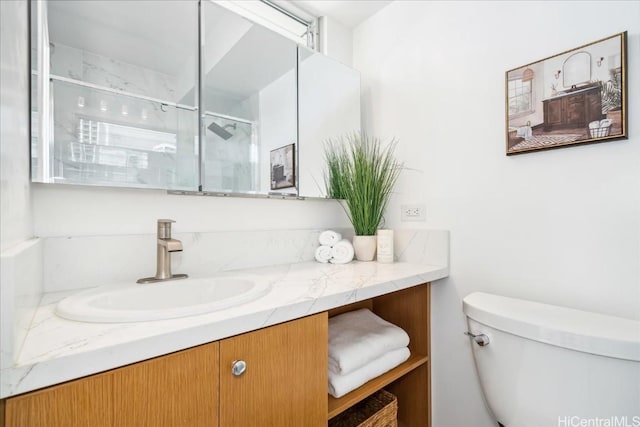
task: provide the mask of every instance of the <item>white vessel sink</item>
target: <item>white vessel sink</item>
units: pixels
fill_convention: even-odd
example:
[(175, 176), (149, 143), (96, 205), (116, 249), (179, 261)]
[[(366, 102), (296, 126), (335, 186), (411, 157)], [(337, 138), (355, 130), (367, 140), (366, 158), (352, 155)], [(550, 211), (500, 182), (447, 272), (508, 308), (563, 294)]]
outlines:
[(271, 285), (258, 279), (217, 277), (219, 278), (193, 278), (149, 284), (128, 283), (124, 284), (102, 286), (84, 291), (66, 298), (56, 305), (56, 314), (64, 318), (77, 321), (107, 323), (146, 321), (183, 317), (202, 314), (231, 307), (252, 301), (268, 293)]

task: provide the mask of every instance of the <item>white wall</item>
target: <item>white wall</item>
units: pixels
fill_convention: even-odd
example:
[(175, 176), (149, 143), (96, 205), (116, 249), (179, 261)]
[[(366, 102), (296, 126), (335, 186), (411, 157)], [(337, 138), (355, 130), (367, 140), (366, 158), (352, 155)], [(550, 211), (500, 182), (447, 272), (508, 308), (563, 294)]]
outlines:
[(323, 16), (319, 18), (319, 25), (320, 35), (319, 46), (320, 52), (337, 60), (348, 66), (352, 66), (353, 56), (353, 34), (350, 28), (346, 27), (334, 19), (327, 16)]
[[(400, 228), (417, 223), (399, 223), (399, 203), (426, 203), (427, 219), (424, 227), (451, 229), (451, 277), (432, 288), (433, 390), (434, 426), (494, 426), (485, 410), (474, 370), (461, 309), (461, 299), (472, 291), (486, 291), (640, 320), (640, 139), (636, 130), (639, 125), (640, 9), (639, 1), (549, 2), (474, 2), (396, 1), (356, 28), (354, 36), (354, 66), (362, 72), (364, 129), (383, 138), (399, 137), (398, 154), (413, 171), (404, 171), (388, 215), (390, 226)], [(504, 155), (504, 71), (628, 29), (629, 113), (631, 136), (626, 140), (510, 156)]]
[(29, 168), (29, 129), (30, 125), (28, 100), (29, 74), (27, 61), (29, 53), (28, 46), (27, 3), (22, 1), (0, 1), (1, 34), (0, 43), (0, 119), (0, 252), (31, 237), (32, 233), (30, 213)]
[(305, 148), (299, 153), (299, 195), (312, 197), (326, 197), (324, 177), (324, 144), (329, 140), (360, 130), (360, 74), (355, 70), (329, 57), (316, 53), (302, 60), (298, 71), (299, 103), (298, 116), (300, 145)]
[(155, 233), (155, 223), (158, 218), (172, 218), (178, 222), (172, 227), (175, 232), (198, 232), (248, 230), (304, 229), (318, 229), (336, 227), (350, 227), (348, 220), (337, 202), (330, 201), (257, 199), (224, 197), (180, 196), (170, 195), (158, 190), (114, 189), (44, 184), (33, 184), (34, 210), (34, 233), (40, 237), (144, 234)]
[(32, 239), (31, 202), (29, 160), (29, 129), (30, 125), (28, 99), (29, 72), (28, 65), (28, 26), (27, 1), (0, 1), (0, 173), (0, 324), (2, 328), (0, 335), (0, 370), (13, 364), (14, 357), (20, 349), (42, 291), (42, 251), (39, 239)]

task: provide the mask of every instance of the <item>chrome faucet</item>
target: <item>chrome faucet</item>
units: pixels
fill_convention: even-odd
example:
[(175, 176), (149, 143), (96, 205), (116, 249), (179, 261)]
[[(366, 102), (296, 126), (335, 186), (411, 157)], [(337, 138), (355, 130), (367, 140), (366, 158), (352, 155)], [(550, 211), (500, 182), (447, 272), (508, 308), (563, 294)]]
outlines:
[(187, 274), (172, 274), (171, 269), (171, 252), (180, 252), (183, 250), (182, 241), (171, 238), (171, 224), (176, 221), (169, 219), (158, 219), (157, 224), (157, 265), (156, 276), (138, 279), (137, 283), (145, 284), (149, 283), (188, 278)]

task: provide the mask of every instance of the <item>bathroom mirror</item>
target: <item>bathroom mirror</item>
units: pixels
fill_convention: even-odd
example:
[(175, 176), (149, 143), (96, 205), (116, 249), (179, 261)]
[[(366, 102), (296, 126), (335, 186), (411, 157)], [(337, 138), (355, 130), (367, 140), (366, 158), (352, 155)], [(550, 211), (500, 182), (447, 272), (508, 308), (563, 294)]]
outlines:
[(204, 44), (202, 64), (202, 88), (204, 137), (203, 142), (203, 191), (226, 193), (247, 193), (258, 194), (283, 193), (296, 195), (294, 169), (281, 180), (291, 180), (292, 185), (281, 189), (274, 189), (283, 185), (272, 185), (271, 161), (270, 153), (278, 148), (297, 143), (297, 97), (296, 64), (297, 45), (292, 40), (248, 20), (214, 3), (203, 2), (204, 23), (203, 28)]
[(300, 46), (299, 53), (298, 85), (299, 89), (299, 132), (300, 144), (303, 148), (299, 155), (299, 195), (307, 197), (326, 197), (324, 178), (324, 144), (327, 140), (340, 137), (353, 132), (360, 131), (360, 73), (334, 59)]
[(569, 88), (590, 82), (591, 78), (591, 55), (587, 52), (578, 52), (570, 56), (564, 61), (562, 73), (563, 77), (563, 85), (565, 88)]
[(223, 2), (188, 0), (153, 2), (141, 0), (31, 1), (32, 97), (32, 182), (162, 189), (215, 195), (324, 197), (322, 141), (360, 129), (359, 76), (353, 69), (322, 55), (225, 7)]
[(198, 9), (195, 1), (56, 1), (32, 2), (32, 68), (32, 180), (38, 182), (191, 190), (197, 189), (197, 101), (193, 88), (197, 85)]

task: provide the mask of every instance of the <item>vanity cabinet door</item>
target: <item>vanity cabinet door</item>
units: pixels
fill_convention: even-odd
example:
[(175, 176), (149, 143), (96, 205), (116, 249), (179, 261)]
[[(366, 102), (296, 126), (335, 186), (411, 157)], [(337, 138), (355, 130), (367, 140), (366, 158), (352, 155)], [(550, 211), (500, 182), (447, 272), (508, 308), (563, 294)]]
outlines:
[(218, 426), (218, 343), (215, 342), (77, 380), (7, 399), (5, 411), (6, 427), (147, 427), (168, 426), (195, 427)]
[(214, 342), (135, 364), (113, 371), (113, 385), (114, 427), (148, 427), (165, 426), (198, 427), (218, 427), (218, 358), (219, 354), (218, 343)]
[(544, 115), (545, 131), (555, 125), (561, 124), (563, 119), (563, 104), (562, 99), (553, 99), (551, 100), (545, 100), (544, 105)]
[(566, 123), (572, 125), (581, 126), (585, 124), (585, 94), (578, 94), (580, 95), (570, 96), (566, 97), (566, 101), (567, 105), (566, 110)]
[[(327, 426), (327, 402), (328, 324), (326, 312), (226, 339), (220, 342), (220, 427), (240, 426)], [(246, 369), (241, 369), (243, 364), (233, 364), (242, 361)]]
[(113, 412), (111, 404), (112, 388), (112, 373), (104, 373), (21, 395), (7, 399), (5, 411), (6, 427), (32, 427), (36, 426), (49, 427), (73, 427), (77, 426), (108, 427), (113, 426)]

